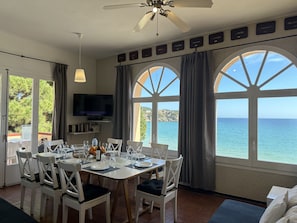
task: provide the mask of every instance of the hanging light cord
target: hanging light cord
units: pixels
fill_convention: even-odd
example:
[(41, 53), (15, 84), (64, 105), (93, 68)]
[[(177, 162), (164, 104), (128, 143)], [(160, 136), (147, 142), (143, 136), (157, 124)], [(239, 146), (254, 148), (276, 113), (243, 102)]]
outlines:
[[(159, 27), (159, 12), (157, 12), (157, 27), (156, 36), (159, 36), (159, 31), (158, 33)], [(158, 10), (159, 10), (159, 9), (158, 8)]]
[(80, 40), (79, 47), (79, 68), (81, 68), (81, 44), (82, 46), (81, 42), (83, 35), (80, 33), (78, 33), (78, 36)]

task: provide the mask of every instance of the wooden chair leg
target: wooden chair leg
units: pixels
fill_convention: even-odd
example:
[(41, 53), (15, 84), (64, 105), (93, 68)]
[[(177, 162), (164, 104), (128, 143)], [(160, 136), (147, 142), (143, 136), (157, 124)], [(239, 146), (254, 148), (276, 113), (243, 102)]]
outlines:
[(139, 217), (140, 205), (142, 198), (140, 198), (136, 193), (136, 201), (135, 216), (135, 223), (138, 223)]
[(85, 214), (86, 210), (81, 210), (83, 209), (79, 210), (79, 223), (85, 223)]
[(37, 190), (33, 189), (31, 191), (31, 198), (30, 213), (32, 217), (34, 214), (35, 201), (36, 195), (36, 191)]
[(106, 217), (106, 223), (111, 223), (111, 219), (110, 204), (110, 195), (105, 195), (107, 196), (105, 209)]
[(62, 223), (67, 223), (68, 217), (68, 207), (67, 206), (63, 204), (63, 209), (62, 207), (63, 211), (62, 215), (63, 215), (62, 219)]
[(20, 209), (23, 209), (24, 202), (25, 192), (25, 186), (22, 185), (21, 188), (21, 196)]

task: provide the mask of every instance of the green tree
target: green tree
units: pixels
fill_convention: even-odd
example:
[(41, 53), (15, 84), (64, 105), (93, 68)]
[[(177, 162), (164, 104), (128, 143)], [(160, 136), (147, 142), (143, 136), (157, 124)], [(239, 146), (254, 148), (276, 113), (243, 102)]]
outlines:
[(146, 135), (146, 130), (147, 126), (145, 114), (145, 109), (144, 111), (143, 107), (141, 107), (140, 118), (140, 140), (143, 141), (145, 139)]
[[(32, 93), (33, 79), (29, 78), (11, 75), (9, 77), (9, 93), (8, 100), (9, 98), (8, 115), (8, 121), (9, 125), (8, 129), (9, 133), (21, 132), (22, 125), (31, 125), (32, 119)], [(54, 96), (53, 89), (53, 83), (49, 81), (45, 81), (41, 80), (39, 90), (40, 88), (39, 105), (39, 131), (47, 132), (51, 132), (51, 128), (53, 107), (53, 100)]]

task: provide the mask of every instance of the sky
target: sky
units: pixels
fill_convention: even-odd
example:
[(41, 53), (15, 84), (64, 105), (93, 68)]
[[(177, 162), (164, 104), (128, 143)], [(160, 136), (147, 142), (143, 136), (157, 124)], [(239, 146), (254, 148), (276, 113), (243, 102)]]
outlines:
[[(265, 59), (265, 51), (255, 51), (255, 54), (243, 54), (242, 61), (239, 56), (234, 63), (226, 69), (222, 69), (223, 76), (219, 84), (218, 92), (245, 92), (249, 89), (255, 93), (255, 88), (260, 88), (260, 91), (282, 89), (297, 89), (297, 68), (291, 61), (282, 55), (270, 51)], [(280, 97), (258, 98), (258, 118), (297, 118), (297, 96), (285, 97), (287, 98)], [(218, 117), (247, 117), (248, 113), (248, 100), (244, 97), (243, 99), (219, 100), (217, 104)], [(233, 78), (239, 82), (234, 81), (232, 78)]]

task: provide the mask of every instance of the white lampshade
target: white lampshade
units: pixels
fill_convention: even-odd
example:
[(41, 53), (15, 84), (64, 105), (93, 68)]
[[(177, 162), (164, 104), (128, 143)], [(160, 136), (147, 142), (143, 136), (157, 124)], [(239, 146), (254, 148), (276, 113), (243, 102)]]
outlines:
[(86, 82), (86, 78), (84, 69), (76, 69), (75, 74), (75, 76), (74, 81), (77, 82), (81, 83)]

